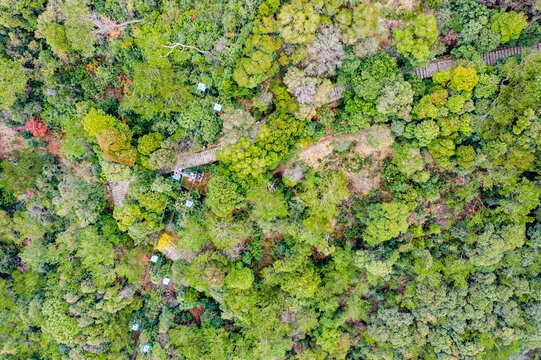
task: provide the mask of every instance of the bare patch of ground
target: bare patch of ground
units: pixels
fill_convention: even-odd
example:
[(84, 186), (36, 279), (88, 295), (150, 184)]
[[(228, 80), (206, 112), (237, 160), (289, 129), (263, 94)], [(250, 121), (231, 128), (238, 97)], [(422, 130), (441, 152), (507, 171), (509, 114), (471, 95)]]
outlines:
[(262, 256), (257, 265), (257, 274), (259, 278), (261, 276), (261, 272), (265, 267), (269, 266), (274, 263), (275, 259), (274, 251), (272, 250), (275, 246), (277, 242), (283, 241), (283, 234), (277, 233), (264, 233), (262, 234), (265, 238), (265, 241), (262, 247)]
[(387, 8), (392, 9), (396, 11), (398, 9), (402, 9), (408, 11), (412, 11), (412, 10), (414, 6), (417, 1), (415, 0), (388, 0), (386, 3), (376, 4), (376, 6), (384, 7)]
[[(150, 276), (147, 276), (147, 274), (143, 274), (139, 282), (140, 286), (144, 287), (146, 290), (150, 290), (152, 286), (152, 284), (150, 281)], [(151, 256), (152, 255), (144, 253), (146, 254), (143, 254), (138, 258), (138, 262), (145, 267), (145, 272), (147, 268), (150, 261)]]
[[(24, 131), (24, 127), (20, 126), (11, 128), (0, 122), (0, 159), (14, 160), (11, 154), (16, 150), (21, 149), (26, 147), (25, 140), (21, 137), (21, 133)], [(59, 165), (66, 166), (66, 160), (65, 156), (60, 149), (62, 142), (55, 134), (50, 132), (41, 140), (47, 141), (47, 146), (39, 151), (46, 151), (54, 155), (58, 160)], [(73, 167), (74, 170), (77, 170), (77, 167)]]
[(242, 106), (246, 112), (250, 112), (253, 106), (252, 101), (248, 99), (237, 99), (236, 101), (238, 105)]
[(64, 166), (66, 166), (66, 158), (64, 154), (62, 153), (61, 148), (62, 142), (56, 135), (52, 134), (49, 133), (44, 140), (48, 143), (46, 150), (57, 158), (59, 165)]
[[(305, 149), (301, 152), (300, 156), (300, 160), (303, 161), (309, 165), (314, 168), (318, 168), (321, 162), (320, 161), (331, 154), (334, 151), (333, 144), (337, 136), (330, 136), (321, 139), (316, 143), (311, 144)], [(353, 135), (344, 135), (353, 140), (356, 137)]]
[(352, 190), (365, 194), (372, 189), (379, 188), (383, 180), (381, 174), (381, 170), (383, 166), (383, 160), (393, 155), (393, 151), (390, 147), (394, 142), (390, 129), (384, 126), (373, 126), (367, 131), (363, 130), (358, 137), (358, 141), (354, 151), (363, 158), (371, 160), (360, 171), (355, 173), (351, 172), (345, 172), (346, 176), (351, 183)]
[(440, 200), (439, 200), (434, 204), (437, 206), (435, 210), (436, 217), (435, 221), (437, 225), (441, 228), (445, 228), (449, 222), (450, 218), (449, 214), (450, 212), (448, 208), (444, 202)]
[(22, 127), (11, 128), (0, 122), (0, 159), (6, 159), (13, 160), (10, 155), (14, 150), (19, 149), (25, 147), (24, 143), (19, 134), (22, 132)]
[[(351, 190), (365, 194), (371, 190), (379, 187), (382, 182), (381, 169), (383, 165), (383, 160), (394, 155), (390, 147), (394, 141), (390, 129), (386, 126), (374, 126), (367, 130), (363, 130), (359, 135), (343, 135), (326, 137), (304, 149), (300, 154), (299, 159), (315, 169), (325, 166), (328, 170), (334, 170), (339, 169), (343, 171), (347, 178), (350, 184)], [(347, 140), (356, 142), (356, 144), (344, 158), (349, 159), (357, 158), (365, 163), (359, 171), (349, 171), (345, 170), (344, 164), (332, 158), (334, 150), (334, 144), (338, 139), (342, 141)]]

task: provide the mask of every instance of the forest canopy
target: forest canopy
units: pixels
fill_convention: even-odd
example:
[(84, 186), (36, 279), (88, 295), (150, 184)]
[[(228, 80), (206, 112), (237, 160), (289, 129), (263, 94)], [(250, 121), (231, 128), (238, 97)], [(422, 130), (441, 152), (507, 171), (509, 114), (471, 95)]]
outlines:
[(417, 0), (411, 1), (303, 0), (1, 0), (0, 5), (0, 359), (53, 359), (312, 360), (337, 359), (360, 360), (478, 360), (537, 359), (541, 357), (541, 50), (540, 3), (520, 0)]

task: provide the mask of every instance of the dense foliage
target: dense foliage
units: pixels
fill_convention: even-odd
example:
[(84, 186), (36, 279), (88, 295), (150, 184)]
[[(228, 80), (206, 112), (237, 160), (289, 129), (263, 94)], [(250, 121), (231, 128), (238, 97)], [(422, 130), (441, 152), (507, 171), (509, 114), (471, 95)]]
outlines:
[[(418, 2), (368, 2), (353, 0), (2, 0), (0, 12), (0, 358), (5, 359), (317, 359), (427, 359), (534, 359), (541, 355), (541, 119), (541, 53), (527, 49), (540, 41), (539, 4), (516, 0), (426, 0)], [(168, 172), (179, 163), (208, 155), (207, 149), (217, 149), (216, 160), (193, 166), (177, 182)], [(481, 56), (499, 47), (524, 46), (523, 52), (488, 65)], [(424, 79), (412, 72), (442, 58), (453, 64)]]

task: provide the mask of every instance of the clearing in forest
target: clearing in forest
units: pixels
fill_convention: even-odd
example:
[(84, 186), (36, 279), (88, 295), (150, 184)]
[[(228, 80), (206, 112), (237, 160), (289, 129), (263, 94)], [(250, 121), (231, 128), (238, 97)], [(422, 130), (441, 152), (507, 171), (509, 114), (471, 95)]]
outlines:
[(300, 153), (299, 159), (314, 169), (331, 171), (339, 169), (343, 171), (350, 184), (351, 190), (365, 194), (371, 190), (379, 187), (382, 181), (381, 170), (383, 166), (383, 160), (394, 155), (390, 147), (394, 141), (389, 128), (385, 126), (374, 126), (369, 129), (361, 131), (358, 135), (341, 135), (325, 137), (316, 143), (310, 145)]
[(12, 128), (5, 125), (4, 123), (0, 122), (0, 159), (6, 159), (10, 158), (10, 154), (15, 150), (24, 147), (19, 132), (16, 128)]

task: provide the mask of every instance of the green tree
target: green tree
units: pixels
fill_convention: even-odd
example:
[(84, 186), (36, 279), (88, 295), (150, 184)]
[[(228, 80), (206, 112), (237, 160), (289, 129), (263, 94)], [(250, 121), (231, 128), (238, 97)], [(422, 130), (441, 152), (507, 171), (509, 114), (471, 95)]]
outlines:
[(144, 155), (148, 155), (159, 148), (163, 140), (163, 136), (159, 133), (150, 133), (145, 135), (138, 139), (138, 144), (137, 149), (140, 153)]
[(351, 9), (347, 8), (342, 8), (336, 16), (336, 20), (341, 31), (343, 39), (346, 44), (352, 45), (362, 39), (375, 35), (378, 28), (380, 9), (374, 5), (360, 4)]
[(449, 139), (435, 139), (428, 145), (428, 149), (430, 153), (434, 158), (437, 165), (444, 169), (448, 169), (450, 166), (450, 159), (455, 153), (455, 145), (453, 141)]
[(524, 29), (528, 26), (527, 17), (525, 14), (519, 13), (512, 11), (507, 12), (502, 8), (499, 13), (494, 14), (489, 25), (490, 29), (497, 33), (501, 34), (501, 40), (502, 45), (512, 39), (518, 39), (523, 29)]
[(304, 222), (308, 229), (318, 233), (323, 229), (328, 232), (332, 232), (331, 219), (338, 214), (338, 206), (340, 202), (348, 198), (350, 194), (344, 174), (340, 171), (335, 171), (324, 174), (306, 174), (306, 180), (303, 184), (304, 191), (300, 197), (307, 204), (309, 216)]
[(277, 17), (280, 30), (280, 35), (284, 38), (286, 42), (293, 44), (300, 44), (311, 43), (315, 38), (315, 33), (319, 26), (320, 18), (319, 12), (316, 6), (316, 2), (311, 0), (301, 0), (286, 4), (282, 7)]
[(96, 136), (96, 140), (101, 149), (104, 153), (104, 158), (107, 160), (120, 163), (129, 167), (133, 166), (135, 164), (137, 157), (137, 153), (135, 149), (131, 144), (132, 134), (127, 125), (122, 123), (117, 123), (116, 127), (102, 130), (100, 134)]
[(58, 186), (59, 196), (53, 199), (53, 203), (57, 208), (57, 213), (62, 216), (73, 217), (78, 221), (79, 226), (84, 227), (97, 221), (101, 212), (104, 207), (104, 203), (102, 199), (104, 194), (104, 190), (102, 186), (68, 175), (63, 180)]
[(466, 146), (462, 146), (458, 147), (456, 152), (457, 156), (457, 164), (465, 168), (469, 168), (473, 166), (474, 161), (476, 153), (472, 146), (468, 145)]
[(32, 189), (33, 188), (37, 177), (42, 173), (44, 165), (44, 160), (41, 155), (30, 151), (24, 151), (22, 152), (17, 152), (14, 154), (17, 159), (15, 163), (5, 160), (0, 163), (1, 170), (0, 187), (17, 195)]
[(166, 205), (167, 195), (161, 193), (157, 193), (149, 191), (143, 194), (138, 198), (140, 205), (150, 212), (155, 212), (157, 213), (162, 211)]
[(160, 148), (150, 154), (149, 159), (149, 166), (153, 169), (163, 169), (175, 166), (177, 162), (177, 157), (174, 151), (170, 149), (164, 148)]
[(454, 90), (458, 92), (463, 91), (467, 92), (471, 92), (476, 85), (478, 84), (479, 80), (475, 69), (471, 67), (467, 68), (459, 66), (451, 72), (450, 84), (449, 86)]
[(525, 229), (524, 224), (516, 224), (504, 226), (500, 228), (492, 224), (488, 224), (482, 233), (474, 237), (474, 244), (468, 245), (465, 249), (465, 253), (470, 259), (473, 265), (481, 269), (496, 265), (502, 258), (505, 252), (513, 249), (522, 246), (525, 236)]
[(376, 108), (380, 114), (391, 116), (396, 116), (400, 118), (407, 118), (410, 111), (414, 93), (409, 82), (404, 81), (394, 83), (394, 84), (385, 86), (382, 90), (382, 95), (378, 100)]
[(20, 28), (31, 31), (35, 30), (36, 26), (36, 14), (44, 10), (44, 6), (47, 1), (41, 0), (37, 1), (31, 0), (23, 0), (15, 3), (3, 2), (0, 11), (0, 23), (5, 27), (11, 29)]
[(196, 216), (194, 215), (188, 217), (181, 233), (181, 237), (177, 243), (177, 247), (181, 250), (190, 252), (194, 251), (198, 251), (202, 249), (209, 239), (209, 236), (203, 220)]
[(479, 77), (479, 82), (475, 89), (475, 96), (478, 98), (489, 98), (493, 96), (498, 90), (498, 86), (500, 79), (497, 75), (481, 74)]
[(172, 113), (181, 111), (184, 104), (190, 102), (193, 98), (193, 87), (187, 85), (184, 73), (175, 70), (172, 64), (166, 58), (162, 58), (158, 61), (153, 60), (149, 63), (137, 62), (133, 64), (133, 76), (129, 94), (123, 98), (123, 106), (132, 110), (148, 119), (152, 118), (156, 115), (167, 115)]
[[(279, 38), (266, 34), (253, 34), (246, 42), (244, 50), (245, 56), (239, 59), (232, 78), (241, 86), (249, 88), (253, 88), (266, 79), (274, 75), (278, 68), (278, 65), (275, 60), (275, 51), (279, 49), (282, 44)], [(271, 32), (275, 30), (270, 29), (266, 31)]]
[(438, 107), (433, 104), (431, 100), (431, 95), (424, 95), (420, 100), (412, 109), (412, 115), (416, 118), (420, 119), (431, 118), (436, 118), (438, 115)]
[(23, 94), (27, 87), (27, 83), (29, 78), (28, 73), (19, 63), (6, 58), (0, 57), (0, 69), (2, 76), (0, 79), (0, 109), (7, 109), (14, 104), (18, 96)]
[(49, 338), (60, 344), (64, 344), (70, 346), (74, 346), (76, 343), (76, 337), (82, 330), (77, 325), (76, 319), (67, 315), (68, 304), (57, 298), (49, 298), (43, 303), (42, 312), (45, 319), (41, 328), (46, 338)]
[(251, 115), (251, 114), (240, 108), (237, 109), (228, 107), (222, 112), (221, 117), (223, 120), (223, 133), (227, 144), (234, 144), (241, 138), (246, 138), (253, 139), (257, 136), (258, 128), (256, 121)]
[(382, 242), (387, 241), (407, 231), (409, 226), (407, 221), (409, 213), (408, 207), (405, 203), (397, 202), (390, 203), (383, 203), (372, 205), (369, 211), (369, 216), (362, 221), (367, 225), (362, 239), (370, 245), (376, 245)]
[(231, 216), (231, 212), (236, 208), (243, 204), (245, 200), (245, 196), (243, 195), (242, 190), (236, 183), (232, 181), (230, 177), (216, 173), (212, 177), (208, 184), (206, 203), (215, 214), (220, 217), (227, 217)]
[(88, 7), (83, 3), (72, 0), (64, 0), (57, 2), (48, 4), (46, 11), (41, 14), (37, 19), (38, 23), (37, 35), (46, 39), (52, 50), (61, 58), (66, 58), (67, 53), (75, 52), (87, 57), (91, 56), (94, 51), (94, 44), (96, 40), (96, 35), (94, 32), (95, 23), (91, 20), (95, 15), (91, 14)]
[(80, 120), (85, 130), (90, 137), (95, 137), (101, 134), (103, 130), (109, 129), (117, 125), (118, 122), (117, 119), (110, 115), (105, 114), (102, 112), (92, 107), (89, 112)]
[(56, 22), (49, 22), (41, 24), (38, 30), (37, 35), (44, 38), (51, 49), (58, 57), (62, 58), (66, 58), (67, 54), (71, 52), (71, 50), (66, 34), (65, 27), (60, 24)]
[(244, 290), (250, 289), (255, 278), (253, 272), (249, 268), (241, 267), (239, 268), (233, 268), (228, 274), (225, 279), (225, 285), (230, 288)]
[[(279, 162), (289, 151), (289, 150), (302, 133), (306, 122), (293, 118), (288, 115), (283, 115), (275, 113), (261, 129), (255, 141), (245, 138), (240, 139), (237, 144), (231, 148), (227, 148), (217, 153), (217, 159), (227, 165), (228, 169), (244, 179), (251, 178), (259, 178), (265, 170), (275, 168)], [(280, 100), (275, 99), (277, 106), (282, 106)], [(286, 109), (291, 108), (286, 105)]]
[(363, 270), (366, 270), (369, 275), (376, 281), (382, 278), (386, 278), (389, 275), (393, 273), (393, 267), (399, 258), (399, 254), (398, 251), (393, 251), (390, 255), (382, 257), (380, 253), (377, 253), (373, 251), (364, 251), (360, 250), (355, 253), (354, 265)]
[(107, 180), (121, 182), (129, 180), (132, 174), (130, 169), (128, 166), (117, 163), (115, 163), (104, 160), (100, 164), (105, 175)]
[(413, 175), (416, 171), (420, 171), (424, 169), (425, 162), (420, 152), (418, 144), (414, 143), (403, 143), (397, 142), (393, 144), (394, 156), (392, 161), (395, 165), (399, 171), (409, 176)]
[(274, 186), (271, 184), (260, 183), (259, 186), (255, 186), (250, 188), (247, 193), (247, 200), (253, 204), (252, 215), (255, 219), (261, 219), (265, 221), (269, 221), (281, 217), (285, 217), (288, 215), (288, 211), (284, 196), (280, 189), (269, 189), (269, 186)]
[(118, 225), (119, 229), (123, 231), (127, 231), (130, 226), (140, 219), (142, 214), (140, 208), (137, 206), (132, 204), (128, 204), (123, 207), (115, 206), (113, 213), (114, 218), (118, 221)]
[(125, 165), (129, 167), (133, 166), (137, 158), (137, 153), (135, 149), (131, 144), (133, 133), (126, 124), (121, 122), (113, 116), (105, 114), (101, 111), (92, 108), (82, 119), (81, 121), (85, 130), (90, 137), (95, 138), (103, 153), (103, 157), (107, 160)]
[(434, 139), (439, 135), (440, 129), (436, 122), (432, 120), (426, 120), (416, 125), (414, 133), (416, 138), (419, 142), (419, 146), (426, 146)]
[(396, 41), (396, 45), (398, 52), (402, 54), (406, 57), (413, 56), (417, 61), (421, 62), (427, 59), (430, 55), (430, 47), (436, 40), (438, 36), (438, 32), (436, 24), (436, 18), (432, 15), (420, 14), (412, 23), (400, 30), (396, 30), (394, 34)]

